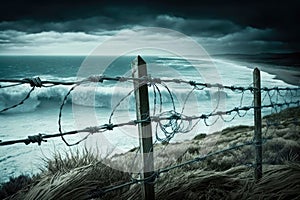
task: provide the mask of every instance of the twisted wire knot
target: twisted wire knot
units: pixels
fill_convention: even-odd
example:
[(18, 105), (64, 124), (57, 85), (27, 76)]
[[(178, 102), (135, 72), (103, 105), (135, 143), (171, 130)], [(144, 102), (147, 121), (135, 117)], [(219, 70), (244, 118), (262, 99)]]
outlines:
[(42, 87), (43, 85), (41, 79), (38, 77), (34, 78), (26, 78), (22, 80), (28, 81), (28, 83), (29, 83), (31, 87)]
[(110, 124), (105, 124), (104, 127), (108, 130), (113, 130), (114, 126), (111, 122)]
[(41, 145), (41, 142), (46, 142), (48, 141), (43, 139), (43, 136), (40, 132), (40, 134), (32, 136), (28, 136), (28, 137), (25, 142), (26, 146), (27, 145), (31, 143), (38, 143), (38, 145)]

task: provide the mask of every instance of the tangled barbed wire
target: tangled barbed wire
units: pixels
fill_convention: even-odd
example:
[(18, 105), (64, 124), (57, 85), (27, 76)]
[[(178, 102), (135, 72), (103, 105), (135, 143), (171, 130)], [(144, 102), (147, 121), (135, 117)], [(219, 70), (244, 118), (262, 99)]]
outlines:
[[(253, 102), (245, 106), (243, 102), (246, 91), (252, 95), (256, 88), (249, 86), (245, 87), (237, 86), (231, 86), (219, 84), (202, 83), (191, 80), (173, 79), (164, 79), (149, 77), (136, 78), (120, 77), (92, 76), (82, 80), (69, 82), (49, 81), (43, 81), (39, 78), (27, 78), (19, 80), (11, 79), (0, 79), (0, 81), (6, 85), (1, 85), (0, 89), (18, 86), (24, 84), (29, 84), (32, 88), (19, 103), (0, 110), (0, 114), (22, 105), (30, 96), (36, 88), (45, 87), (52, 87), (60, 85), (67, 85), (71, 87), (65, 95), (60, 106), (58, 120), (58, 133), (51, 134), (39, 133), (23, 139), (4, 141), (0, 141), (0, 146), (4, 146), (19, 143), (23, 143), (27, 145), (31, 143), (36, 143), (39, 145), (51, 138), (60, 137), (67, 146), (74, 146), (87, 139), (90, 135), (107, 131), (124, 126), (134, 126), (145, 121), (155, 123), (155, 142), (169, 143), (176, 134), (190, 132), (202, 121), (205, 126), (212, 126), (219, 120), (226, 122), (231, 122), (237, 117), (244, 117), (251, 110), (256, 109)], [(113, 123), (113, 118), (118, 108), (125, 99), (129, 98), (135, 91), (135, 89), (130, 90), (113, 108), (108, 119), (108, 123), (77, 130), (62, 132), (62, 117), (63, 109), (69, 97), (76, 87), (88, 83), (102, 83), (105, 81), (113, 81), (117, 82), (134, 81), (138, 81), (141, 85), (146, 84), (153, 89), (153, 112), (145, 120), (132, 120), (120, 123)], [(254, 139), (238, 145), (230, 146), (224, 149), (209, 153), (203, 156), (199, 156), (184, 162), (153, 171), (153, 175), (144, 179), (139, 179), (132, 177), (130, 181), (117, 185), (110, 185), (106, 187), (98, 189), (89, 194), (91, 198), (99, 197), (109, 192), (135, 184), (144, 182), (153, 184), (158, 177), (162, 174), (178, 168), (205, 160), (209, 157), (251, 145), (259, 145)], [(271, 109), (271, 113), (277, 113), (282, 110), (293, 106), (300, 107), (300, 87), (265, 87), (261, 88), (262, 96), (262, 105), (259, 109)], [(191, 116), (184, 114), (185, 107), (191, 96), (194, 92), (212, 88), (214, 88), (218, 90), (217, 103), (210, 113), (202, 113)], [(219, 109), (219, 103), (221, 98), (220, 93), (223, 90), (230, 90), (241, 95), (238, 106), (223, 111)], [(167, 83), (185, 84), (191, 87), (184, 100), (181, 109), (176, 109), (173, 93), (168, 87)], [(69, 143), (63, 136), (73, 135), (86, 132), (86, 136), (74, 143)], [(171, 109), (167, 110), (163, 110), (163, 99), (162, 90), (166, 90), (171, 103)], [(277, 121), (267, 120), (267, 127), (265, 132), (265, 136), (270, 126), (276, 126), (281, 123)], [(264, 143), (271, 139), (271, 137), (264, 137)], [(212, 123), (207, 122), (209, 119), (213, 119)], [(137, 148), (137, 153), (140, 148)]]
[[(105, 81), (123, 82), (128, 81), (139, 81), (139, 85), (147, 84), (152, 87), (154, 96), (153, 101), (153, 114), (146, 120), (156, 123), (155, 130), (156, 140), (160, 142), (168, 142), (178, 133), (186, 133), (191, 131), (202, 119), (206, 126), (212, 126), (220, 119), (225, 122), (231, 122), (237, 117), (244, 117), (250, 109), (254, 109), (253, 101), (251, 105), (243, 106), (243, 101), (246, 90), (253, 94), (255, 88), (251, 86), (246, 87), (236, 86), (231, 86), (219, 84), (202, 83), (190, 80), (176, 79), (165, 79), (149, 77), (135, 78), (127, 77), (91, 76), (82, 80), (66, 82), (41, 80), (39, 77), (19, 79), (0, 79), (1, 83), (14, 83), (9, 85), (1, 85), (0, 89), (9, 87), (13, 87), (28, 83), (32, 88), (22, 100), (18, 103), (0, 110), (0, 114), (24, 104), (25, 101), (29, 99), (33, 91), (38, 87), (51, 87), (59, 85), (65, 85), (72, 86), (65, 95), (60, 106), (58, 120), (58, 134), (37, 134), (24, 139), (11, 141), (1, 142), (0, 146), (17, 143), (23, 143), (27, 144), (36, 142), (39, 144), (46, 139), (60, 136), (67, 146), (73, 146), (78, 144), (88, 138), (88, 136), (97, 132), (103, 132), (118, 127), (129, 125), (135, 125), (144, 121), (133, 120), (113, 125), (112, 120), (114, 114), (123, 101), (136, 91), (131, 89), (128, 94), (123, 97), (113, 108), (107, 124), (92, 127), (88, 127), (84, 129), (65, 132), (62, 131), (62, 117), (63, 109), (69, 97), (76, 87), (88, 83), (102, 83)], [(219, 91), (227, 89), (241, 94), (240, 105), (231, 109), (223, 111), (219, 110), (220, 93), (218, 93), (217, 106), (209, 113), (203, 113), (199, 115), (188, 116), (184, 114), (185, 107), (192, 93), (196, 91), (207, 89), (208, 88), (215, 88)], [(296, 99), (300, 96), (300, 87), (288, 88), (290, 87), (270, 87), (272, 88), (263, 87), (261, 90), (263, 94), (262, 103), (268, 98), (270, 102), (261, 106), (261, 109), (268, 108), (277, 109), (292, 106), (300, 106), (300, 101)], [(177, 112), (173, 95), (166, 83), (187, 84), (192, 87), (185, 97), (181, 112)], [(63, 137), (66, 135), (75, 134), (87, 131), (88, 134), (78, 142), (71, 144)], [(163, 111), (163, 99), (161, 91), (162, 89), (166, 90), (171, 101), (172, 110)], [(212, 123), (208, 123), (208, 118), (216, 117)]]

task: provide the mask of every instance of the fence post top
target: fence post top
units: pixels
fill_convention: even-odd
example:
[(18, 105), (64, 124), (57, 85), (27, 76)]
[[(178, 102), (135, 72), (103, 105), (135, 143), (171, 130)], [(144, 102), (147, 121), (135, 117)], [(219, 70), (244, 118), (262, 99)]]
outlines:
[(260, 71), (257, 66), (254, 70), (254, 73), (260, 72)]
[(131, 62), (138, 65), (141, 65), (146, 64), (146, 63), (140, 55), (139, 55)]

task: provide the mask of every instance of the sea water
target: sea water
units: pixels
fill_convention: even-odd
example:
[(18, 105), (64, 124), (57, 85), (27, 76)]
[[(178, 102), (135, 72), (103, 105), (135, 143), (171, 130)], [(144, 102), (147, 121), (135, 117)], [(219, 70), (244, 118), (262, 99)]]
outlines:
[[(132, 81), (126, 81), (122, 82), (108, 81), (101, 83), (89, 83), (78, 87), (71, 93), (61, 110), (61, 106), (66, 95), (73, 85), (61, 85), (50, 87), (36, 87), (24, 104), (6, 112), (0, 113), (0, 140), (4, 141), (19, 139), (24, 139), (31, 135), (58, 133), (59, 127), (58, 123), (60, 110), (62, 115), (61, 120), (62, 132), (111, 123), (115, 124), (127, 122), (136, 119), (136, 108)], [(115, 59), (113, 58), (111, 63), (107, 64), (108, 57), (97, 58), (97, 65), (91, 70), (85, 66), (87, 58), (83, 56), (0, 56), (0, 79), (19, 79), (37, 77), (43, 80), (67, 82), (81, 80), (87, 75), (104, 75), (112, 77), (122, 76), (131, 78), (131, 62), (135, 57), (126, 56)], [(175, 107), (177, 113), (187, 116), (198, 116), (212, 112), (229, 110), (235, 107), (249, 106), (253, 105), (253, 95), (250, 91), (240, 92), (215, 88), (197, 88), (185, 83), (156, 83), (157, 88), (153, 84), (149, 86), (150, 115), (158, 115), (164, 113), (164, 117)], [(233, 85), (247, 88), (253, 85), (252, 69), (248, 66), (242, 66), (233, 62), (216, 59), (208, 59), (194, 58), (190, 60), (186, 58), (149, 56), (144, 58), (147, 63), (148, 73), (152, 78), (171, 79), (179, 79), (207, 83), (218, 83), (229, 86)], [(7, 181), (10, 176), (17, 176), (21, 174), (33, 174), (38, 172), (44, 165), (42, 158), (51, 158), (53, 152), (71, 150), (63, 143), (61, 137), (49, 139), (40, 146), (36, 144), (26, 145), (22, 143), (0, 147), (0, 182)], [(101, 154), (105, 155), (112, 152), (125, 152), (138, 145), (138, 134), (136, 126), (126, 126), (98, 134), (102, 137), (92, 135), (85, 142), (81, 143), (79, 147), (96, 145), (101, 146)], [(253, 111), (251, 110), (243, 117), (237, 117), (228, 124), (219, 119), (215, 124), (216, 117), (210, 119), (205, 123), (214, 125), (206, 126), (202, 119), (198, 124), (194, 123), (193, 129), (187, 133), (175, 135), (171, 142), (187, 140), (200, 133), (211, 133), (229, 126), (240, 125), (253, 125)], [(0, 110), (18, 103), (27, 95), (31, 88), (28, 83), (14, 87), (0, 88)], [(261, 71), (262, 87), (295, 87), (277, 79), (272, 75)], [(85, 137), (89, 133), (83, 133), (66, 137), (68, 143), (73, 143)], [(229, 120), (236, 114), (233, 113), (224, 120)], [(156, 132), (156, 127), (154, 123), (152, 129)], [(2, 87), (10, 84), (0, 83)], [(163, 136), (158, 129), (158, 136)], [(268, 115), (268, 110), (262, 112)], [(100, 66), (103, 62), (107, 66)]]

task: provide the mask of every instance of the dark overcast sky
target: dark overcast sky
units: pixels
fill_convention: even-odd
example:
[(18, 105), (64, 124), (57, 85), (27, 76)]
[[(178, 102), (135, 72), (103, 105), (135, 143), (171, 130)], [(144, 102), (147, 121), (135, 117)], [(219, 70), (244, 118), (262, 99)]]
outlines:
[(288, 0), (282, 1), (227, 1), (223, 0), (175, 1), (107, 1), (75, 0), (71, 1), (61, 0), (44, 1), (30, 0), (10, 0), (0, 6), (0, 54), (55, 54), (85, 54), (89, 52), (98, 44), (122, 30), (133, 29), (137, 27), (162, 27), (178, 31), (194, 39), (210, 53), (250, 53), (273, 52), (290, 52), (299, 51), (300, 38), (299, 14), (300, 2)]

